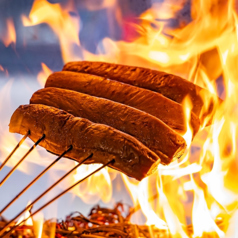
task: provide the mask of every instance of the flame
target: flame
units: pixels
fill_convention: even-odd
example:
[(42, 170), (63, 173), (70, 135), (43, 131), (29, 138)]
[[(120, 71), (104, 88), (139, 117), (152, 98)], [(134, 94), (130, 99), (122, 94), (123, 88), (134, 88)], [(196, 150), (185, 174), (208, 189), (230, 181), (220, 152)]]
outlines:
[[(201, 115), (209, 111), (208, 115), (201, 119), (201, 129), (193, 139), (193, 130), (190, 125), (191, 105), (188, 98), (184, 99), (183, 105), (187, 128), (187, 132), (183, 136), (187, 143), (188, 149), (186, 153), (179, 161), (175, 161), (168, 166), (159, 165), (155, 173), (139, 182), (118, 173), (110, 169), (105, 169), (96, 174), (72, 191), (85, 202), (94, 204), (100, 200), (107, 202), (113, 201), (112, 183), (116, 176), (118, 181), (122, 178), (134, 207), (139, 211), (131, 219), (135, 222), (143, 222), (169, 231), (173, 237), (188, 237), (187, 227), (191, 224), (193, 237), (200, 237), (208, 235), (212, 237), (237, 237), (238, 181), (237, 147), (238, 131), (237, 127), (238, 109), (238, 85), (237, 81), (238, 73), (236, 64), (238, 57), (238, 20), (237, 7), (233, 1), (203, 0), (191, 0), (191, 6), (186, 5), (187, 1), (181, 0), (166, 0), (159, 3), (153, 3), (151, 8), (140, 15), (137, 25), (135, 22), (130, 23), (138, 36), (131, 41), (116, 41), (108, 37), (101, 40), (97, 46), (97, 54), (92, 53), (83, 48), (79, 40), (81, 21), (79, 14), (75, 10), (76, 1), (68, 1), (67, 5), (52, 4), (45, 0), (35, 0), (29, 16), (22, 16), (24, 27), (33, 26), (43, 23), (48, 24), (59, 40), (63, 62), (78, 60), (92, 60), (105, 61), (152, 68), (181, 76), (194, 83), (208, 90), (211, 96), (204, 92), (200, 93), (204, 104)], [(125, 27), (118, 1), (94, 1), (85, 1), (82, 6), (89, 11), (98, 11), (102, 9), (107, 13), (108, 21), (115, 20), (121, 28)], [(97, 168), (98, 165), (86, 165), (79, 168), (71, 180), (76, 181)], [(8, 31), (7, 40), (2, 40), (6, 46), (15, 41), (13, 20), (9, 19), (7, 25)], [(12, 141), (8, 139), (1, 141), (5, 156), (17, 142), (13, 136)], [(41, 85), (52, 70), (42, 63), (43, 72), (38, 75)], [(34, 162), (41, 164), (46, 158), (39, 153), (34, 156)], [(189, 18), (182, 15), (185, 8), (189, 13)], [(66, 161), (56, 168), (64, 170)], [(5, 138), (10, 138), (7, 133), (3, 133)], [(215, 107), (209, 109), (212, 101)], [(223, 104), (217, 96), (223, 99)]]
[(184, 113), (185, 117), (186, 127), (187, 125), (187, 130), (185, 134), (184, 133), (183, 137), (185, 140), (188, 148), (189, 147), (190, 147), (192, 141), (193, 135), (193, 129), (189, 122), (190, 122), (191, 113), (192, 109), (192, 103), (188, 97), (186, 97), (182, 104), (183, 106)]
[(8, 18), (6, 21), (6, 30), (4, 34), (3, 33), (1, 39), (3, 43), (7, 48), (10, 44), (14, 43), (13, 44), (17, 43), (16, 42), (16, 33), (14, 23), (12, 18)]
[(8, 70), (1, 65), (0, 66), (0, 71), (3, 72), (4, 72), (5, 76), (8, 77), (9, 75)]
[(42, 69), (42, 71), (38, 73), (37, 78), (38, 81), (42, 87), (44, 87), (46, 80), (51, 73), (52, 75), (53, 71), (48, 67), (47, 66), (47, 65), (43, 63), (41, 63)]
[(75, 12), (74, 3), (73, 1), (69, 1), (69, 4), (65, 8), (61, 8), (60, 4), (52, 4), (45, 0), (37, 0), (33, 3), (29, 18), (23, 15), (22, 19), (24, 26), (33, 26), (38, 24), (45, 23), (49, 25), (58, 37), (60, 42), (63, 60), (66, 62), (73, 59), (76, 60), (81, 58), (73, 54), (80, 45), (79, 36), (79, 18), (77, 13)]
[[(207, 111), (211, 101), (218, 105), (216, 93), (225, 99), (224, 103), (218, 107), (214, 107), (211, 114), (215, 114), (213, 118), (213, 125), (205, 127), (212, 117), (207, 117), (203, 122), (202, 129), (191, 144), (192, 133), (189, 123), (191, 107), (186, 100), (183, 105), (185, 110), (188, 131), (184, 136), (188, 145), (191, 145), (188, 154), (184, 156), (182, 162), (174, 163), (167, 169), (160, 165), (158, 174), (145, 179), (140, 183), (134, 183), (122, 176), (130, 192), (135, 205), (140, 204), (141, 208), (147, 219), (148, 224), (154, 224), (161, 228), (166, 223), (174, 237), (178, 234), (184, 234), (181, 225), (185, 223), (185, 217), (191, 217), (195, 236), (200, 237), (206, 233), (216, 234), (220, 237), (225, 237), (224, 233), (215, 222), (216, 217), (228, 213), (232, 219), (233, 213), (237, 208), (237, 202), (238, 194), (236, 180), (238, 167), (236, 162), (237, 146), (237, 123), (235, 119), (237, 115), (237, 89), (235, 64), (238, 52), (237, 43), (237, 15), (231, 1), (223, 4), (217, 1), (193, 1), (191, 11), (193, 20), (188, 24), (174, 30), (166, 24), (167, 20), (175, 17), (183, 7), (184, 1), (165, 1), (160, 4), (154, 4), (151, 9), (141, 15), (142, 23), (141, 28), (146, 29), (135, 42), (113, 42), (109, 39), (103, 39), (101, 48), (106, 48), (106, 54), (99, 59), (115, 62), (143, 66), (147, 63), (148, 67), (156, 68), (180, 75), (209, 90), (214, 96), (210, 98), (201, 94), (204, 99), (203, 111)], [(158, 210), (156, 205), (152, 206), (149, 198), (153, 196), (148, 184), (153, 184), (155, 180), (164, 181), (156, 189), (161, 203)], [(216, 78), (210, 78), (214, 70), (217, 78), (223, 71), (224, 93), (219, 93), (220, 88), (216, 85)], [(191, 198), (191, 191), (194, 195), (193, 209), (181, 211), (185, 209), (178, 204), (178, 200), (184, 203)], [(210, 69), (209, 61), (199, 61), (205, 54), (211, 62), (214, 52), (210, 49), (216, 49), (217, 65)], [(194, 182), (193, 175), (198, 180), (199, 186)], [(168, 185), (175, 189), (166, 189)], [(114, 45), (108, 49), (107, 45)], [(147, 23), (153, 23), (154, 27)], [(156, 213), (157, 219), (153, 218)], [(176, 199), (172, 198), (177, 194)]]
[[(112, 196), (112, 189), (111, 178), (108, 171), (110, 169), (106, 168), (98, 172), (79, 185), (79, 187), (75, 188), (74, 192), (85, 202), (94, 204), (101, 199), (104, 202), (109, 202)], [(91, 164), (93, 165), (83, 165), (78, 168), (74, 176), (74, 180), (75, 182), (85, 177), (92, 172), (100, 167), (102, 165), (95, 164)]]
[(33, 226), (34, 224), (34, 233), (36, 238), (41, 238), (43, 233), (44, 220), (44, 216), (42, 212), (39, 213), (35, 216), (34, 217)]
[(193, 228), (195, 237), (202, 237), (203, 233), (207, 233), (215, 231), (219, 236), (220, 237), (224, 237), (224, 232), (220, 230), (217, 226), (215, 222), (212, 218), (211, 214), (208, 208), (204, 194), (204, 191), (197, 186), (196, 185), (193, 179), (191, 178), (192, 185), (195, 187), (193, 188), (195, 195), (194, 193), (193, 213), (193, 218), (192, 216), (193, 222)]
[[(31, 217), (30, 211), (28, 211), (32, 208), (30, 207), (19, 219), (16, 224), (16, 225), (21, 224), (19, 225), (33, 226), (33, 221)], [(22, 225), (21, 223), (25, 220), (26, 220)], [(28, 202), (28, 203), (27, 207), (30, 203), (32, 202)]]
[(105, 0), (99, 1), (95, 0), (91, 2), (85, 1), (86, 2), (82, 2), (82, 7), (86, 8), (87, 10), (94, 11), (103, 9), (108, 8), (114, 7), (117, 6), (117, 0)]

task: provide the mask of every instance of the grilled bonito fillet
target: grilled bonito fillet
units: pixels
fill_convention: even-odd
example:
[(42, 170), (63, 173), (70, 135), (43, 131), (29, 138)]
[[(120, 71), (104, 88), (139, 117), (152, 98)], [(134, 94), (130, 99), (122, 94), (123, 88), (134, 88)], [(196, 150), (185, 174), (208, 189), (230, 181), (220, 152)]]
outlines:
[(130, 176), (140, 180), (153, 172), (160, 161), (159, 157), (145, 146), (133, 137), (127, 134), (105, 125), (93, 123), (86, 119), (76, 117), (62, 110), (43, 105), (22, 105), (12, 115), (9, 127), (10, 132), (23, 134), (26, 134), (29, 129), (30, 133), (29, 137), (35, 142), (45, 133), (45, 139), (39, 143), (40, 145), (50, 152), (58, 155), (62, 153), (72, 145), (73, 149), (65, 155), (68, 157), (80, 162), (81, 161), (92, 153), (93, 153), (93, 157), (86, 163), (102, 163), (104, 164), (114, 158), (115, 162), (112, 167)]
[[(171, 74), (164, 72), (141, 67), (123, 65), (104, 62), (78, 61), (80, 62), (70, 62), (66, 64), (63, 68), (63, 70), (68, 71), (72, 71), (96, 75), (109, 78), (115, 80), (161, 93), (161, 94), (170, 99), (180, 103), (181, 103), (188, 95), (192, 103), (192, 111), (203, 121), (208, 114), (212, 113), (215, 105), (214, 97), (219, 104), (223, 101), (221, 100), (207, 90), (196, 85), (191, 82), (184, 79), (176, 75)], [(206, 101), (208, 104), (206, 108), (203, 108), (204, 103), (203, 98), (206, 94)]]
[(62, 109), (78, 117), (86, 118), (93, 122), (108, 125), (133, 136), (158, 155), (161, 159), (161, 163), (166, 164), (170, 163), (173, 158), (177, 158), (181, 156), (185, 149), (186, 143), (184, 139), (170, 128), (164, 123), (155, 117), (149, 114), (126, 105), (101, 98), (68, 90), (55, 88), (45, 88), (34, 93), (30, 101), (31, 104), (42, 104)]
[[(170, 127), (175, 130), (180, 134), (184, 134), (187, 130), (187, 125), (182, 105), (169, 99), (158, 93), (149, 90), (113, 80), (93, 75), (83, 73), (79, 73), (68, 71), (64, 71), (60, 72), (55, 72), (49, 76), (46, 82), (45, 87), (54, 87), (67, 89), (95, 96), (104, 98), (127, 105), (148, 113), (156, 117), (161, 120)], [(195, 135), (199, 129), (200, 125), (200, 121), (198, 117), (191, 111), (190, 124), (193, 130), (193, 134)]]

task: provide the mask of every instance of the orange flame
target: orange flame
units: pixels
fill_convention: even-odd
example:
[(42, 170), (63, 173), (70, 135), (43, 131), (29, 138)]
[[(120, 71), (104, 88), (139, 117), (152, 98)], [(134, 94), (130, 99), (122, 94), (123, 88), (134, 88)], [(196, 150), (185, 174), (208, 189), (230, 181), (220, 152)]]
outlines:
[(30, 15), (29, 16), (29, 20), (26, 16), (22, 16), (22, 19), (24, 26), (32, 26), (43, 23), (47, 23), (58, 37), (60, 42), (62, 53), (62, 57), (65, 63), (66, 62), (73, 59), (76, 60), (80, 58), (72, 54), (75, 49), (74, 47), (80, 45), (79, 36), (79, 23), (77, 13), (75, 13), (73, 1), (69, 1), (69, 4), (63, 10), (59, 4), (52, 4), (45, 0), (36, 0), (33, 4)]
[[(108, 169), (103, 169), (89, 178), (78, 187), (74, 189), (75, 194), (79, 196), (84, 202), (94, 204), (101, 199), (104, 202), (109, 202), (112, 196), (112, 189), (111, 178), (108, 172)], [(78, 168), (75, 175), (74, 176), (74, 180), (77, 181), (87, 176), (87, 175), (100, 167), (100, 165), (94, 164), (90, 165), (83, 165)]]
[[(30, 207), (19, 219), (16, 224), (17, 225), (19, 224), (29, 226), (33, 226), (33, 220), (32, 220), (30, 212), (29, 213)], [(28, 202), (29, 205), (31, 202)], [(23, 221), (25, 222), (23, 223), (22, 223)], [(23, 220), (27, 220), (25, 221)]]
[(82, 6), (87, 9), (91, 11), (94, 11), (106, 8), (115, 7), (117, 4), (117, 0), (108, 0), (96, 1), (94, 0), (93, 3), (88, 1), (82, 2)]
[(43, 63), (41, 63), (42, 69), (42, 71), (38, 73), (37, 78), (38, 81), (43, 88), (44, 86), (46, 81), (49, 75), (53, 73), (53, 71), (47, 67), (47, 65)]
[(41, 213), (39, 213), (35, 216), (34, 217), (33, 226), (34, 224), (34, 233), (36, 238), (41, 238), (43, 233), (44, 217), (43, 213), (39, 212)]
[(192, 109), (192, 104), (189, 98), (187, 97), (186, 97), (182, 104), (183, 106), (185, 118), (186, 123), (187, 127), (187, 131), (186, 132), (183, 136), (184, 140), (185, 139), (187, 146), (188, 147), (190, 147), (192, 141), (193, 135), (193, 129), (189, 122), (190, 122), (191, 111)]
[(6, 33), (1, 37), (4, 45), (7, 47), (12, 43), (16, 44), (16, 33), (14, 23), (12, 18), (10, 18), (6, 20)]

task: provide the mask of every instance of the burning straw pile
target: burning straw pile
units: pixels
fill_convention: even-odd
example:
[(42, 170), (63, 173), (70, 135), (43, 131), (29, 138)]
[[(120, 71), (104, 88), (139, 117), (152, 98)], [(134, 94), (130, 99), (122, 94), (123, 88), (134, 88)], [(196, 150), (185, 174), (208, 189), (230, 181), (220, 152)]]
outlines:
[[(92, 208), (87, 218), (79, 212), (74, 212), (67, 216), (65, 220), (57, 220), (57, 222), (50, 220), (45, 221), (40, 230), (36, 231), (34, 227), (34, 222), (30, 221), (30, 226), (28, 220), (32, 218), (29, 218), (24, 224), (19, 221), (11, 226), (18, 226), (12, 233), (7, 235), (7, 237), (17, 238), (22, 237), (29, 238), (42, 237), (46, 238), (50, 237), (61, 238), (71, 237), (78, 238), (94, 238), (107, 237), (130, 238), (138, 237), (143, 238), (151, 237), (158, 238), (168, 238), (172, 237), (168, 229), (159, 229), (154, 226), (140, 225), (132, 224), (130, 221), (131, 216), (135, 213), (135, 209), (119, 202), (117, 203), (113, 209), (105, 208), (101, 207), (98, 205)], [(187, 234), (189, 237), (193, 237), (193, 231), (192, 224), (186, 227)], [(216, 222), (220, 229), (225, 230), (224, 221), (221, 219), (216, 221)], [(8, 222), (2, 217), (0, 217), (0, 230)], [(217, 234), (210, 233), (208, 234), (203, 234), (203, 237), (218, 237)]]
[[(136, 225), (130, 223), (130, 218), (135, 210), (121, 203), (117, 203), (113, 209), (103, 208), (98, 205), (92, 208), (87, 218), (79, 212), (74, 212), (67, 216), (65, 220), (59, 220), (55, 223), (53, 220), (49, 220), (45, 221), (42, 227), (42, 231), (39, 231), (40, 235), (42, 232), (42, 237), (54, 237), (58, 238), (71, 237), (89, 238), (112, 237), (124, 238), (129, 237), (170, 237), (168, 230), (160, 230), (152, 226), (152, 227), (144, 225)], [(7, 236), (10, 237), (26, 237), (31, 238), (40, 236), (36, 233), (33, 224), (34, 222), (30, 225), (26, 223), (22, 224), (19, 222), (12, 225), (18, 226), (12, 233)], [(1, 216), (0, 225), (0, 229), (8, 222)], [(56, 234), (51, 234), (53, 230)]]

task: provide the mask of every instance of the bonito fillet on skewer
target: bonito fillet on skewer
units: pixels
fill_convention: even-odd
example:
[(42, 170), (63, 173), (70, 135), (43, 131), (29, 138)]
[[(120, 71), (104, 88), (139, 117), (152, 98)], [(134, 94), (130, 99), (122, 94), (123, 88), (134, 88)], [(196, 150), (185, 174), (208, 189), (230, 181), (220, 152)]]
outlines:
[(160, 160), (159, 156), (154, 153), (135, 138), (127, 134), (108, 126), (101, 124), (93, 123), (87, 119), (76, 117), (62, 110), (47, 106), (35, 104), (37, 105), (26, 105), (20, 106), (13, 114), (9, 126), (9, 131), (15, 133), (26, 134), (30, 129), (30, 133), (29, 137), (35, 142), (45, 133), (45, 139), (39, 143), (40, 145), (49, 151), (58, 155), (62, 153), (71, 146), (73, 146), (72, 150), (68, 152), (66, 156), (77, 161), (81, 161), (86, 157), (93, 153), (92, 158), (86, 162), (89, 163), (102, 163), (104, 164), (114, 158), (115, 162), (111, 167), (139, 180), (140, 180), (149, 175), (155, 170)]
[[(176, 130), (180, 134), (184, 134), (187, 130), (187, 122), (183, 106), (178, 103), (171, 100), (159, 93), (149, 90), (128, 84), (106, 78), (98, 76), (82, 73), (68, 71), (54, 72), (48, 77), (44, 88), (52, 87), (57, 88), (67, 89), (90, 95), (107, 99), (130, 106), (150, 114), (158, 118), (174, 130)], [(200, 120), (192, 111), (189, 123), (193, 130), (193, 136), (198, 132), (200, 125)]]
[(199, 93), (205, 90), (208, 97), (211, 97), (210, 92), (176, 75), (170, 74), (160, 71), (152, 70), (147, 68), (132, 66), (116, 64), (104, 62), (82, 61), (74, 62), (69, 62), (63, 66), (63, 71), (72, 71), (101, 76), (104, 77), (136, 86), (154, 91), (160, 93), (166, 97), (171, 99), (176, 102), (181, 103), (185, 98), (185, 97), (189, 96), (193, 106), (192, 110), (198, 117), (202, 109), (204, 103)]
[(149, 114), (126, 105), (102, 98), (92, 96), (68, 90), (56, 88), (45, 88), (34, 93), (30, 101), (31, 104), (41, 104), (65, 110), (75, 116), (85, 118), (93, 122), (107, 125), (133, 136), (154, 152), (160, 157), (161, 163), (165, 164), (169, 164), (174, 157), (177, 158), (181, 156), (184, 150), (186, 143), (182, 136), (179, 135), (159, 119)]

